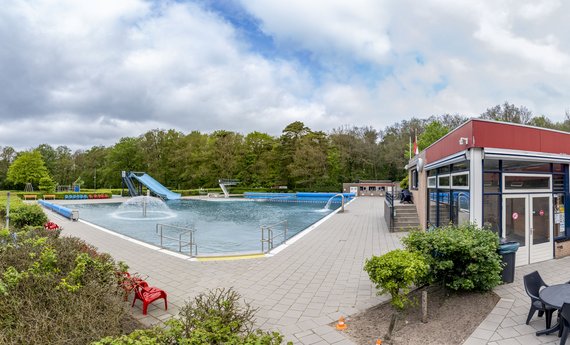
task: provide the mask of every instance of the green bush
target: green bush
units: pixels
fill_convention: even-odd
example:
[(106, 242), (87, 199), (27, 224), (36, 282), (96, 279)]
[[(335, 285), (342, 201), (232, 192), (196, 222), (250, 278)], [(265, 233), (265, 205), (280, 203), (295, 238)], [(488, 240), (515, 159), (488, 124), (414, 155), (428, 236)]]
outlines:
[(400, 181), (400, 185), (399, 183), (401, 189), (408, 189), (409, 187), (409, 176), (407, 175)]
[(94, 248), (75, 238), (58, 238), (57, 233), (38, 228), (18, 232), (15, 236), (0, 234), (0, 344), (62, 344), (79, 345), (87, 344), (104, 336), (118, 335), (128, 333), (138, 324), (132, 321), (122, 297), (122, 291), (118, 291), (115, 273), (119, 268), (109, 256), (97, 253)]
[(428, 273), (429, 267), (423, 255), (417, 252), (411, 252), (398, 249), (389, 252), (381, 256), (375, 256), (366, 260), (364, 269), (368, 274), (372, 282), (376, 284), (376, 288), (380, 289), (379, 294), (390, 293), (392, 299), (392, 303), (396, 308), (401, 309), (405, 307), (410, 301), (407, 296), (412, 286), (417, 285), (422, 282)]
[(145, 330), (138, 330), (128, 335), (117, 337), (107, 337), (91, 345), (197, 345), (206, 344), (215, 345), (219, 344), (236, 345), (277, 345), (282, 343), (282, 335), (276, 332), (271, 333), (253, 329), (254, 317), (256, 310), (246, 303), (242, 307), (239, 303), (240, 295), (232, 289), (217, 289), (199, 295), (191, 302), (182, 307), (178, 319), (172, 319), (166, 322), (166, 328), (156, 327)]
[(41, 192), (47, 194), (56, 192), (55, 191), (56, 187), (56, 183), (48, 176), (41, 178), (39, 182), (39, 188)]
[(36, 204), (20, 204), (13, 207), (10, 211), (10, 217), (11, 225), (17, 228), (22, 228), (26, 226), (40, 226), (47, 222), (47, 217), (40, 206)]
[(448, 226), (435, 229), (429, 232), (419, 231), (413, 231), (406, 237), (402, 239), (405, 246), (410, 251), (422, 253), (429, 258), (430, 272), (430, 281), (441, 281), (449, 288), (455, 290), (467, 290), (488, 291), (500, 284), (501, 280), (500, 274), (502, 269), (500, 257), (497, 253), (499, 241), (497, 234), (470, 224), (458, 226)]

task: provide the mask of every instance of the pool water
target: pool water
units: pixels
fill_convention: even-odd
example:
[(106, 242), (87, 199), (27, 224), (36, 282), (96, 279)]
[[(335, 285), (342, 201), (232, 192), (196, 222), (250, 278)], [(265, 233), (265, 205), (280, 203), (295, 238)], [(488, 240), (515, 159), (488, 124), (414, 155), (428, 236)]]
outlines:
[[(102, 204), (83, 204), (69, 205), (70, 208), (79, 210), (79, 218), (121, 234), (155, 245), (160, 245), (159, 236), (156, 232), (156, 223), (186, 227), (191, 226), (196, 229), (195, 236), (198, 255), (209, 254), (223, 254), (245, 252), (261, 252), (261, 225), (268, 225), (287, 220), (287, 239), (300, 232), (329, 214), (339, 205), (334, 203), (331, 210), (323, 209), (325, 203), (320, 204), (308, 203), (285, 203), (263, 202), (224, 199), (212, 201), (194, 200), (174, 200), (166, 201), (167, 206), (172, 212), (163, 213), (156, 217), (151, 211), (147, 212), (147, 218), (142, 218), (142, 208), (140, 215), (133, 219), (132, 213), (125, 217), (119, 212), (120, 203)], [(166, 226), (164, 235), (177, 238), (179, 233), (184, 231)], [(164, 240), (163, 244), (167, 249), (178, 250), (178, 242)], [(275, 239), (283, 242), (283, 237)], [(282, 231), (281, 227), (275, 231)]]

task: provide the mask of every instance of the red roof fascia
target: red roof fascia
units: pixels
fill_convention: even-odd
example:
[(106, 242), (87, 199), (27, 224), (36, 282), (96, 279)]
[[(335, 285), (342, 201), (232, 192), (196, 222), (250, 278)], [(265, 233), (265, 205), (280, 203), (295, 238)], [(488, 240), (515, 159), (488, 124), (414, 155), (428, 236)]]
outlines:
[[(431, 163), (448, 156), (462, 151), (467, 149), (473, 147), (473, 120), (470, 120), (457, 128), (430, 146), (426, 150), (426, 162)], [(467, 138), (467, 144), (460, 144), (460, 138)]]
[[(472, 119), (451, 132), (429, 147), (425, 151), (427, 163), (432, 163), (438, 160), (472, 147), (487, 148), (493, 148), (570, 155), (570, 133), (561, 132), (552, 130), (529, 126), (476, 119)], [(468, 144), (460, 144), (460, 138), (468, 138)]]
[(478, 147), (483, 147), (506, 149), (557, 154), (570, 154), (570, 134), (546, 129), (512, 124), (481, 121), (473, 121), (473, 132), (476, 139), (475, 145)]

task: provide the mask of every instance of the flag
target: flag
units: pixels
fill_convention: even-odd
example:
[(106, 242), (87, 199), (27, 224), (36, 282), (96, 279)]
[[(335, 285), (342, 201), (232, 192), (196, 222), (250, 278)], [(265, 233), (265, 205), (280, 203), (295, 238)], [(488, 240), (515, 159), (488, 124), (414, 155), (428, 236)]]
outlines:
[(414, 155), (418, 155), (419, 153), (419, 148), (417, 142), (417, 135), (416, 133), (414, 140), (413, 147)]

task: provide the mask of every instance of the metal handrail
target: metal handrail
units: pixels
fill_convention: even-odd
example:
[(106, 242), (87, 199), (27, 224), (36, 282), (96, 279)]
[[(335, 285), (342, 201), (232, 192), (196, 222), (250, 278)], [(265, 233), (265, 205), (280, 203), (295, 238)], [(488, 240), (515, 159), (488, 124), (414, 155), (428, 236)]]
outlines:
[[(166, 239), (176, 241), (178, 242), (178, 251), (182, 254), (182, 248), (187, 247), (189, 248), (189, 254), (192, 258), (198, 254), (197, 245), (194, 238), (194, 234), (196, 231), (196, 229), (174, 225), (156, 223), (156, 232), (160, 238), (160, 247), (165, 248), (163, 244), (163, 240)], [(165, 227), (170, 228), (181, 230), (186, 230), (178, 235), (178, 238), (165, 235), (163, 231)], [(188, 241), (183, 241), (183, 236), (188, 235)]]
[(386, 192), (385, 195), (385, 199), (388, 204), (390, 212), (390, 221), (389, 223), (390, 231), (391, 233), (394, 229), (395, 218), (394, 197), (394, 189), (392, 186), (392, 192)]
[[(267, 225), (261, 225), (261, 253), (267, 253), (272, 250), (275, 246), (275, 238), (283, 235), (283, 241), (278, 243), (279, 244), (286, 242), (287, 238), (288, 226), (288, 221), (284, 220), (273, 224)], [(283, 225), (283, 230), (280, 232), (274, 232), (275, 227)]]

